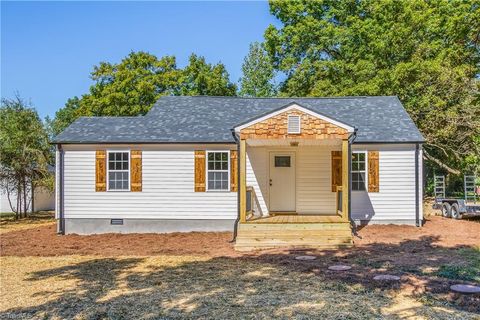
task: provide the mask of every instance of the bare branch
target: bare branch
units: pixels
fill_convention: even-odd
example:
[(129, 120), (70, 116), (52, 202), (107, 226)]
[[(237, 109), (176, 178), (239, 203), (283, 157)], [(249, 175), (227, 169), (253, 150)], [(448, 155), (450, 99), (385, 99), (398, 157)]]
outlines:
[(426, 159), (435, 163), (442, 168), (455, 175), (460, 175), (461, 173), (459, 170), (451, 168), (438, 159), (437, 159), (432, 156), (424, 149), (424, 155)]

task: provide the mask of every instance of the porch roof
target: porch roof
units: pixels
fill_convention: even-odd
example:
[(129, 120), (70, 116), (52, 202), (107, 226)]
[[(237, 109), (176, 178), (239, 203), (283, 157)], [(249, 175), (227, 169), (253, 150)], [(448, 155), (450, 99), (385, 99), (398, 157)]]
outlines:
[(338, 121), (353, 126), (357, 129), (357, 137), (354, 143), (378, 143), (423, 142), (423, 138), (397, 97), (393, 96), (317, 98), (255, 98), (198, 96), (194, 97), (177, 97), (169, 96), (160, 98), (147, 115), (136, 117), (83, 117), (77, 120), (54, 139), (53, 143), (235, 143), (231, 130), (242, 123), (294, 103)]

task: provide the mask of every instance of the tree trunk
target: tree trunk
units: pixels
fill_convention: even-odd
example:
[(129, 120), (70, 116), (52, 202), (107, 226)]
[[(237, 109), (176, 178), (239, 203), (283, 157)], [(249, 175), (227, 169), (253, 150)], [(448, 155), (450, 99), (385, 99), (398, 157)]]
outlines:
[(24, 218), (28, 217), (27, 216), (27, 185), (26, 178), (24, 175), (23, 180), (23, 200), (24, 214)]
[(34, 213), (35, 212), (34, 207), (35, 204), (34, 199), (35, 194), (34, 190), (35, 190), (33, 181), (32, 180), (30, 188), (31, 194), (31, 213)]
[(20, 180), (18, 180), (17, 183), (17, 187), (16, 192), (17, 196), (16, 203), (17, 201), (16, 208), (16, 219), (17, 221), (20, 217), (21, 219), (21, 187)]

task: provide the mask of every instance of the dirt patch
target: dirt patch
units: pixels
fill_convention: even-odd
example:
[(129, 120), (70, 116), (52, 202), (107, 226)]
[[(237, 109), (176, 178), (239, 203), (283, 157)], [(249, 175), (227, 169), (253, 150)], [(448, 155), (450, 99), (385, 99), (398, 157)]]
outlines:
[(480, 246), (480, 224), (464, 220), (454, 220), (436, 216), (431, 216), (427, 218), (424, 226), (420, 228), (412, 226), (402, 225), (371, 225), (358, 229), (358, 237), (355, 238), (355, 245), (360, 246), (373, 243), (378, 243), (397, 244), (409, 240), (417, 240), (423, 237), (429, 237), (434, 240), (431, 245), (446, 247), (471, 246)]
[[(1, 256), (44, 256), (77, 255), (126, 256), (177, 255), (226, 256), (237, 256), (242, 255), (233, 250), (232, 238), (233, 234), (229, 232), (202, 232), (159, 234), (106, 234), (82, 236), (78, 235), (57, 235), (55, 224), (38, 226), (31, 226), (27, 229), (8, 232), (1, 234), (0, 251)], [(392, 254), (397, 254), (398, 248), (390, 245), (402, 243), (402, 250), (414, 253), (430, 250), (432, 246), (448, 248), (467, 246), (480, 246), (480, 224), (467, 221), (457, 221), (440, 217), (430, 217), (423, 228), (409, 226), (387, 225), (372, 225), (361, 228), (355, 238), (355, 250), (361, 250), (368, 245), (375, 244), (379, 251), (394, 248)]]
[(202, 232), (159, 234), (122, 234), (76, 235), (67, 235), (63, 236), (56, 233), (56, 226), (51, 224), (46, 226), (35, 227), (30, 229), (5, 233), (1, 235), (0, 252), (2, 256), (53, 256), (76, 255), (123, 256), (181, 255), (221, 256), (225, 255), (236, 256), (232, 242), (232, 233), (224, 232)]

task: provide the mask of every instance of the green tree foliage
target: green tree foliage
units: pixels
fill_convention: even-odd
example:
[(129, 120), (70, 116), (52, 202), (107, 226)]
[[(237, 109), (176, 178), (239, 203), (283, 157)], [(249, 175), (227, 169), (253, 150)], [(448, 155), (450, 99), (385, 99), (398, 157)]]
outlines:
[(64, 107), (58, 110), (55, 114), (55, 118), (52, 120), (47, 116), (46, 120), (48, 127), (49, 131), (49, 135), (52, 137), (60, 133), (80, 115), (80, 99), (75, 96), (67, 101)]
[(263, 43), (255, 42), (250, 45), (249, 53), (245, 58), (242, 67), (243, 76), (240, 80), (241, 88), (239, 93), (243, 96), (258, 97), (271, 97), (276, 95), (276, 87), (274, 82), (275, 72), (271, 60), (264, 47)]
[(192, 54), (189, 59), (189, 63), (182, 72), (182, 76), (176, 93), (180, 95), (197, 95), (220, 96), (232, 96), (236, 95), (236, 85), (231, 83), (229, 79), (229, 75), (224, 65), (220, 63), (215, 65), (213, 65), (206, 63), (205, 58)]
[(160, 59), (153, 55), (143, 52), (132, 52), (119, 63), (115, 64), (102, 62), (97, 66), (95, 66), (90, 78), (95, 82), (90, 88), (90, 94), (83, 96), (80, 109), (80, 114), (84, 115), (101, 116), (132, 116), (146, 113), (153, 104), (160, 96), (165, 95), (173, 94), (178, 82), (180, 76), (180, 72), (176, 66), (175, 58), (171, 56), (167, 56)]
[(141, 52), (132, 52), (118, 64), (103, 62), (94, 67), (91, 77), (94, 83), (90, 88), (89, 93), (84, 95), (80, 98), (75, 97), (68, 100), (64, 107), (57, 112), (53, 120), (49, 120), (50, 132), (54, 135), (59, 133), (80, 116), (133, 116), (145, 114), (160, 97), (166, 95), (218, 95), (223, 96), (236, 94), (236, 86), (229, 81), (229, 76), (224, 65), (220, 63), (214, 65), (206, 63), (204, 58), (191, 54), (189, 64), (183, 69), (177, 67), (175, 57), (169, 56), (158, 58), (150, 53)]
[(480, 56), (480, 4), (479, 0), (459, 1), (437, 0), (433, 1), (413, 0), (326, 0), (322, 1), (275, 1), (270, 3), (270, 12), (282, 22), (282, 27), (269, 26), (265, 33), (266, 47), (275, 68), (285, 74), (286, 79), (281, 86), (281, 95), (288, 96), (395, 95), (399, 97), (426, 139), (425, 154), (430, 163), (457, 174), (462, 170), (480, 170), (480, 115), (479, 92)]
[(53, 161), (46, 131), (43, 124), (34, 108), (33, 108), (18, 96), (13, 99), (2, 99), (0, 111), (0, 187), (7, 191), (7, 195), (10, 200), (16, 198), (18, 202), (10, 204), (17, 217), (26, 216), (27, 212), (32, 200), (32, 190), (40, 186), (53, 188), (52, 176), (47, 168)]

